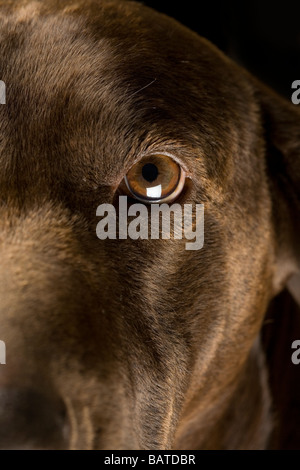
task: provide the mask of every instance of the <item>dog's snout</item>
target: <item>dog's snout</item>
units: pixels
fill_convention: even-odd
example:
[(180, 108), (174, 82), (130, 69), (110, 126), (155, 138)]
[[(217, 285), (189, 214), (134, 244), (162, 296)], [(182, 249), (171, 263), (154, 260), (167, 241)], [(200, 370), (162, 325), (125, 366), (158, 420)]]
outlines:
[(39, 392), (27, 389), (5, 388), (0, 390), (0, 449), (27, 449), (31, 448), (42, 449), (57, 449), (66, 447), (66, 441), (68, 432), (68, 428), (64, 404), (59, 400), (47, 397)]

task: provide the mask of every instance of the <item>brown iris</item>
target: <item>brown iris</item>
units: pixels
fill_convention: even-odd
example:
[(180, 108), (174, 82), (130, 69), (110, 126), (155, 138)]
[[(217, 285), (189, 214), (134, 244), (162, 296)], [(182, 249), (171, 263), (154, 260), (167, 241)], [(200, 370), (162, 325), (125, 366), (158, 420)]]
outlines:
[(145, 157), (137, 163), (130, 169), (125, 178), (125, 182), (128, 189), (133, 197), (143, 202), (168, 202), (175, 199), (181, 192), (184, 186), (185, 178), (185, 172), (171, 157), (164, 155), (150, 155), (152, 156)]

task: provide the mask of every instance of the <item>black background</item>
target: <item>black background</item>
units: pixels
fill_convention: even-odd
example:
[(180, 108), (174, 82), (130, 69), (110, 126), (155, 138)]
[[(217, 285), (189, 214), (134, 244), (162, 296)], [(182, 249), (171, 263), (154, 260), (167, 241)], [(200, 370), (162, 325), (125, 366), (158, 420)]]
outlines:
[(283, 95), (290, 99), (292, 93), (291, 88), (291, 83), (300, 78), (300, 0), (277, 1), (271, 2), (264, 0), (254, 0), (250, 2), (227, 0), (222, 2), (206, 1), (193, 1), (169, 2), (154, 0), (141, 2), (174, 18), (200, 34), (210, 40), (228, 55), (244, 66), (255, 75)]

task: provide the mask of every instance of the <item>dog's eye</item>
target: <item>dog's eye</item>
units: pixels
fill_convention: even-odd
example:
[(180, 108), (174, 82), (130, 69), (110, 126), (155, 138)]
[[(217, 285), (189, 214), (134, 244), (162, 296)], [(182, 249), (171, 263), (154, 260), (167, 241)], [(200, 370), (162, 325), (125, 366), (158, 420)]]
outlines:
[(146, 203), (169, 202), (177, 198), (184, 188), (185, 178), (185, 173), (181, 166), (168, 156), (164, 155), (151, 155), (141, 160), (130, 169), (125, 178), (126, 185), (132, 197)]

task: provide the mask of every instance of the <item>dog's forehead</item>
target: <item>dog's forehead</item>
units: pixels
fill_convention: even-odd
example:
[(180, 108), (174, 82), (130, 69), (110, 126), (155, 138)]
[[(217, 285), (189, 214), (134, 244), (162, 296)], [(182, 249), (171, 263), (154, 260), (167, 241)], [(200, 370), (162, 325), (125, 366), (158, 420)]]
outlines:
[(5, 136), (14, 143), (14, 153), (21, 152), (28, 169), (28, 159), (39, 169), (51, 162), (51, 168), (60, 167), (66, 175), (69, 169), (76, 167), (74, 178), (80, 179), (83, 173), (96, 170), (95, 183), (111, 184), (119, 178), (121, 172), (145, 151), (178, 151), (203, 158), (210, 154), (224, 158), (224, 147), (230, 152), (232, 145), (237, 143), (236, 135), (246, 133), (239, 116), (249, 112), (245, 80), (237, 76), (232, 64), (204, 40), (166, 17), (131, 2), (83, 2), (65, 2), (62, 9), (53, 0), (43, 3), (25, 1), (22, 9), (2, 14), (0, 39), (3, 58), (0, 77), (7, 83), (7, 104), (1, 108), (3, 141), (1, 154), (5, 153)]

